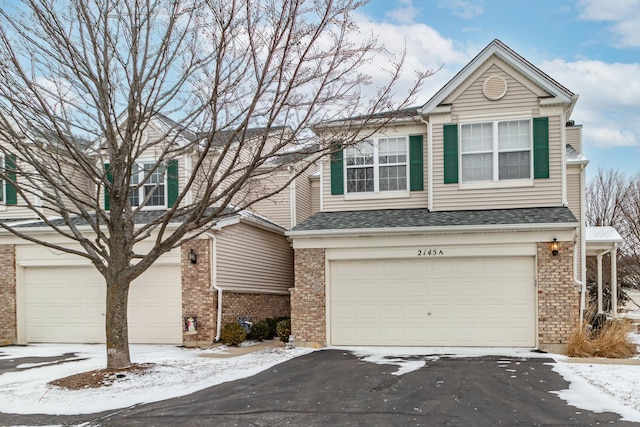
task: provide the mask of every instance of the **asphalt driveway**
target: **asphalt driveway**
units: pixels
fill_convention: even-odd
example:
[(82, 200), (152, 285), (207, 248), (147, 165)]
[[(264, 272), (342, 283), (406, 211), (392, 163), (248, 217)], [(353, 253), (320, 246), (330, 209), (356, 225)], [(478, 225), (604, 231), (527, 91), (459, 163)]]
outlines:
[(441, 358), (436, 361), (422, 355), (408, 359), (427, 362), (422, 368), (402, 375), (392, 375), (399, 367), (365, 362), (349, 352), (338, 350), (323, 350), (293, 359), (247, 379), (226, 383), (183, 397), (101, 414), (68, 417), (0, 415), (0, 425), (27, 424), (75, 424), (86, 422), (92, 426), (173, 426), (177, 425), (200, 426), (373, 426), (479, 426), (514, 425), (543, 426), (638, 425), (620, 421), (616, 413), (593, 413), (570, 406), (549, 391), (567, 389), (568, 383), (551, 370), (550, 359), (528, 359), (497, 357), (469, 358)]

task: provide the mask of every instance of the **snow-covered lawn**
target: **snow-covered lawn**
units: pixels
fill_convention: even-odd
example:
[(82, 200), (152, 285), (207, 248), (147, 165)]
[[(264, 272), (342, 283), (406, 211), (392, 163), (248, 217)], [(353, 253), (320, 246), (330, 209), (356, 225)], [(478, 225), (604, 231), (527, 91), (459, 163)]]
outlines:
[[(0, 374), (0, 412), (24, 414), (32, 413), (61, 414), (91, 413), (131, 406), (140, 403), (156, 401), (189, 394), (210, 386), (254, 375), (277, 364), (312, 351), (307, 349), (270, 348), (235, 357), (223, 358), (205, 357), (224, 350), (219, 348), (207, 350), (187, 349), (169, 346), (131, 345), (132, 359), (137, 363), (155, 363), (151, 371), (143, 375), (129, 374), (108, 387), (72, 391), (46, 385), (49, 381), (78, 373), (102, 368), (106, 365), (104, 345), (31, 345), (26, 347), (0, 347), (0, 360), (31, 356), (58, 356), (68, 353), (76, 353), (77, 357), (57, 365), (19, 366), (20, 371)], [(619, 413), (625, 420), (640, 422), (640, 364), (627, 365), (595, 363), (571, 363), (568, 358), (559, 355), (534, 353), (525, 350), (509, 349), (413, 348), (342, 348), (369, 362), (397, 365), (396, 375), (402, 375), (421, 368), (426, 363), (414, 360), (404, 360), (402, 356), (426, 354), (454, 354), (463, 357), (497, 354), (508, 357), (550, 357), (556, 360), (552, 368), (570, 382), (569, 389), (552, 391), (572, 405), (581, 409), (599, 412), (606, 411)]]

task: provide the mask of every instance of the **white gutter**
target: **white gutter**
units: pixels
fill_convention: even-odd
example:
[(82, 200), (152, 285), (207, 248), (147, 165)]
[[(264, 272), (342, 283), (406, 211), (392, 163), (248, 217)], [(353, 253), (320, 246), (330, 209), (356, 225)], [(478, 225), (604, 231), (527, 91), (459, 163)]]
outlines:
[(211, 283), (212, 287), (217, 293), (217, 309), (216, 330), (216, 334), (214, 340), (219, 341), (221, 336), (222, 320), (222, 289), (218, 287), (217, 282), (217, 265), (216, 258), (217, 244), (216, 237), (211, 233), (207, 233), (208, 238), (209, 237), (211, 246), (210, 249), (211, 257), (210, 255), (211, 264), (210, 268), (211, 272)]
[(487, 232), (494, 231), (498, 232), (507, 230), (512, 231), (522, 230), (527, 231), (574, 229), (580, 224), (576, 222), (562, 223), (552, 224), (548, 223), (506, 224), (494, 224), (462, 226), (433, 226), (411, 227), (371, 228), (344, 229), (314, 230), (286, 231), (285, 235), (292, 238), (317, 237), (341, 237), (361, 235), (368, 236), (373, 234), (394, 235), (434, 233), (453, 232), (476, 232), (483, 231)]
[(420, 121), (427, 125), (427, 147), (428, 157), (427, 161), (428, 167), (427, 176), (428, 184), (427, 182), (428, 210), (433, 212), (433, 148), (432, 125), (430, 121), (424, 119), (424, 117), (422, 114), (422, 110), (419, 110)]

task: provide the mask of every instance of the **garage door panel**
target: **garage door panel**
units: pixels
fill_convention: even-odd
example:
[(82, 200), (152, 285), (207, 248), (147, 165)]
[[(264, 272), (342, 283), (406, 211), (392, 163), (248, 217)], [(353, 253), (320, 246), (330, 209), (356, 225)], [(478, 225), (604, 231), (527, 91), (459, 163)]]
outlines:
[[(93, 267), (25, 267), (24, 272), (26, 338), (28, 342), (104, 343), (105, 339), (106, 288), (102, 277)], [(180, 270), (178, 266), (160, 266), (153, 267), (132, 283), (130, 288), (128, 314), (130, 343), (155, 343), (178, 344), (182, 343), (181, 295)]]
[[(535, 346), (535, 294), (533, 257), (511, 257), (507, 258), (475, 258), (414, 260), (334, 261), (330, 267), (330, 315), (331, 343), (337, 345), (404, 345)], [(348, 324), (343, 322), (346, 318), (343, 312), (345, 305), (351, 308)], [(365, 270), (379, 272), (364, 278), (357, 275)], [(378, 324), (377, 334), (371, 334), (371, 323)]]

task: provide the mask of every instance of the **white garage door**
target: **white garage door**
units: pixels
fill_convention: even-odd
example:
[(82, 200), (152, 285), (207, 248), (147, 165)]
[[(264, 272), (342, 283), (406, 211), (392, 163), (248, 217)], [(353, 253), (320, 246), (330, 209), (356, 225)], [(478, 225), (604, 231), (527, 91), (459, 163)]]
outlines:
[[(26, 267), (24, 270), (26, 338), (28, 342), (89, 343), (105, 343), (105, 309), (106, 293), (103, 278), (96, 270), (90, 267)], [(176, 266), (155, 265), (131, 284), (129, 299), (128, 315), (129, 329), (129, 339), (131, 343), (149, 343), (182, 344), (180, 267)]]
[(509, 346), (522, 347), (535, 346), (535, 295), (534, 262), (532, 257), (514, 257), (510, 258), (480, 258), (356, 261), (332, 261), (330, 267), (330, 321), (331, 345), (392, 345), (465, 346)]

